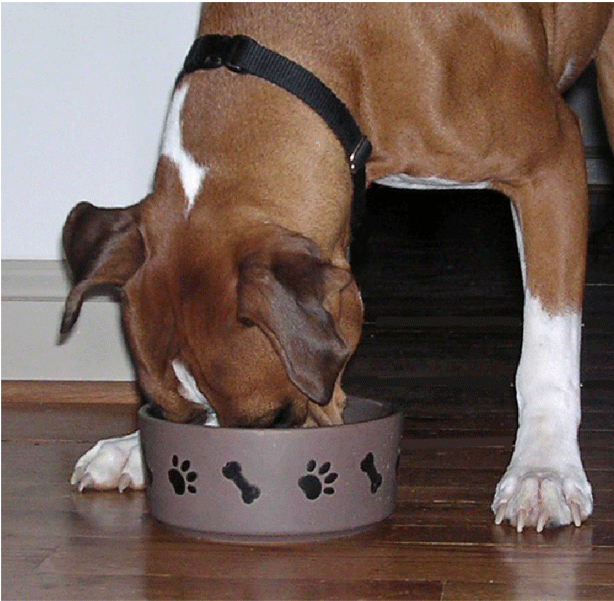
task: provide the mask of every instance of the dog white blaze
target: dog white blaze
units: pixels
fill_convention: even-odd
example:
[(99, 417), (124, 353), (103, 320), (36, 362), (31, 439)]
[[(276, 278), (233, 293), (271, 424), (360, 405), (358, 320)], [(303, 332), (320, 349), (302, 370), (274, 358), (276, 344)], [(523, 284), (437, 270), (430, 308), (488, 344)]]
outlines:
[(175, 91), (170, 106), (163, 138), (162, 149), (162, 154), (171, 160), (177, 167), (184, 192), (187, 200), (186, 215), (190, 212), (194, 205), (196, 197), (199, 192), (208, 170), (206, 166), (197, 163), (185, 148), (183, 144), (182, 129), (182, 113), (189, 86), (188, 84), (184, 84)]
[(185, 365), (180, 360), (172, 360), (172, 366), (176, 376), (180, 384), (178, 391), (181, 396), (190, 401), (204, 406), (207, 410), (207, 417), (204, 426), (219, 427), (219, 421), (216, 412), (202, 393), (199, 388), (194, 378)]

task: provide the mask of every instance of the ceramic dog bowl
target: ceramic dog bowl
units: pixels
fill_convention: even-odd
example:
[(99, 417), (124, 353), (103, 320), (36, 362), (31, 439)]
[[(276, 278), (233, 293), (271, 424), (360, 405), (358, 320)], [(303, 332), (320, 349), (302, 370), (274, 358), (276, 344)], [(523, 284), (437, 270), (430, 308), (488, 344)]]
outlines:
[(212, 539), (268, 542), (325, 538), (354, 533), (386, 518), (394, 509), (397, 490), (397, 472), (402, 416), (389, 405), (378, 401), (349, 397), (344, 415), (345, 425), (319, 428), (277, 429), (250, 429), (218, 428), (172, 423), (156, 417), (149, 405), (140, 409), (139, 416), (142, 446), (148, 477), (147, 494), (150, 512), (158, 520), (192, 534)]

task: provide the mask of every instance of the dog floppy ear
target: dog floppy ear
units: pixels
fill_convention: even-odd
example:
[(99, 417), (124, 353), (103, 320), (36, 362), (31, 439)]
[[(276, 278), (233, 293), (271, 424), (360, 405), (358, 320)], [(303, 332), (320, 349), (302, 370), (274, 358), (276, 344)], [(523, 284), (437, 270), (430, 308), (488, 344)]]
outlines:
[(63, 230), (63, 247), (73, 279), (73, 286), (67, 298), (60, 331), (62, 339), (69, 333), (77, 319), (86, 294), (92, 290), (105, 287), (120, 288), (126, 283), (144, 261), (144, 243), (138, 227), (140, 208), (140, 204), (120, 209), (112, 209), (98, 208), (87, 202), (81, 202), (73, 208), (66, 220)]
[(350, 272), (323, 261), (315, 243), (299, 235), (289, 235), (273, 247), (263, 248), (247, 257), (240, 267), (238, 287), (238, 319), (246, 324), (258, 326), (265, 334), (280, 357), (290, 380), (311, 400), (321, 405), (327, 404), (331, 399), (336, 380), (353, 350), (353, 346), (345, 340), (335, 320), (327, 308), (344, 289), (355, 284)]

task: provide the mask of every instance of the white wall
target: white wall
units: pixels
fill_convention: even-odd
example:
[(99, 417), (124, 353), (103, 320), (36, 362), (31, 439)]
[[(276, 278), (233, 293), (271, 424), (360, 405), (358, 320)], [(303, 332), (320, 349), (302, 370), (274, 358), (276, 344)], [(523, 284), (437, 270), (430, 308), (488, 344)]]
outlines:
[(126, 205), (137, 201), (149, 191), (157, 158), (159, 141), (174, 80), (197, 31), (200, 7), (199, 3), (3, 3), (1, 8), (2, 148), (2, 259), (60, 259), (60, 229), (68, 211), (79, 200), (89, 200), (102, 206)]

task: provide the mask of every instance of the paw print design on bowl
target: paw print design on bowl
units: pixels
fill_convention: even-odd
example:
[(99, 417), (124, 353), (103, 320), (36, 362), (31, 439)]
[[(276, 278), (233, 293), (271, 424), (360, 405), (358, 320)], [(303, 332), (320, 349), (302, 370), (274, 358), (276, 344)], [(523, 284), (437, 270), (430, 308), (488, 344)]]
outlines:
[(195, 472), (190, 470), (191, 462), (186, 459), (179, 464), (179, 459), (177, 455), (173, 455), (172, 460), (172, 467), (168, 472), (168, 478), (174, 490), (175, 494), (182, 495), (187, 492), (194, 494), (198, 491), (193, 484), (199, 475)]
[(334, 472), (330, 472), (331, 462), (324, 462), (316, 472), (317, 462), (312, 459), (307, 464), (306, 469), (308, 473), (298, 479), (298, 485), (304, 493), (307, 499), (312, 500), (318, 499), (322, 493), (329, 495), (333, 495), (335, 491), (334, 486), (329, 486), (337, 480), (338, 474)]

